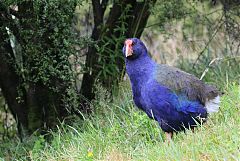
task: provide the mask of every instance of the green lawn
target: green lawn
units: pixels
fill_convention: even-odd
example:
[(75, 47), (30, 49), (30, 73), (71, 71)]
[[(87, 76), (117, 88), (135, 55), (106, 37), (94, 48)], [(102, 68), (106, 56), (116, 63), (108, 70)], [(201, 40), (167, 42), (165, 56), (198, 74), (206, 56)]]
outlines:
[(100, 88), (98, 94), (98, 100), (93, 105), (95, 111), (91, 118), (87, 117), (84, 121), (76, 119), (71, 126), (63, 123), (59, 126), (57, 131), (51, 133), (53, 140), (49, 143), (46, 142), (43, 136), (39, 137), (33, 136), (25, 140), (25, 144), (17, 142), (11, 143), (11, 142), (0, 145), (0, 156), (6, 160), (10, 159), (21, 160), (59, 160), (63, 161), (68, 160), (81, 160), (85, 161), (96, 160), (118, 160), (150, 160), (154, 161), (159, 160), (180, 160), (185, 161), (190, 160), (194, 161), (199, 160), (240, 160), (240, 87), (236, 85), (230, 85), (225, 88), (225, 94), (221, 100), (221, 107), (220, 112), (210, 116), (208, 123), (200, 127), (193, 133), (189, 131), (175, 135), (173, 141), (169, 144), (165, 143), (165, 137), (163, 133), (156, 122), (150, 119), (133, 105), (130, 87), (122, 85), (120, 94), (114, 99), (113, 103), (109, 101), (107, 92)]

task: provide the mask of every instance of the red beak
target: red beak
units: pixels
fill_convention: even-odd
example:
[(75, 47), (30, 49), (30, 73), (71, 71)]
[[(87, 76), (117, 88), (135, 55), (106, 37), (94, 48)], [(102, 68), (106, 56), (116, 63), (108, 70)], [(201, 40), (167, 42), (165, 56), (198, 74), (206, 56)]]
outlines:
[(125, 52), (125, 56), (127, 57), (132, 55), (133, 53), (132, 44), (133, 46), (133, 41), (129, 39), (128, 38), (125, 42), (126, 49)]

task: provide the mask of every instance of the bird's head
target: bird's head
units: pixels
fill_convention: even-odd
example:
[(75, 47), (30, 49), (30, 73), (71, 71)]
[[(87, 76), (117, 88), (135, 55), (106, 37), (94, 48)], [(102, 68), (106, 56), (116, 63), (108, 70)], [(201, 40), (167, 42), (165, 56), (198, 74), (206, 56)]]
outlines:
[(126, 39), (124, 43), (124, 46), (122, 50), (123, 50), (124, 57), (129, 60), (133, 60), (141, 56), (147, 56), (148, 54), (147, 55), (147, 50), (144, 44), (140, 39), (134, 38), (128, 38), (130, 39)]

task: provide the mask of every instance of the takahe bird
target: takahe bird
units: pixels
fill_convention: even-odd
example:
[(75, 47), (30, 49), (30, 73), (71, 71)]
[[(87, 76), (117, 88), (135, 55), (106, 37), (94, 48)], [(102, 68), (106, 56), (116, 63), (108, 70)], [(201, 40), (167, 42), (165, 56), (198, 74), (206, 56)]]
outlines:
[(174, 132), (185, 131), (185, 129), (193, 129), (196, 125), (205, 121), (208, 115), (208, 113), (217, 112), (219, 108), (220, 99), (219, 92), (215, 87), (204, 83), (196, 77), (181, 70), (176, 68), (161, 64), (158, 64), (153, 61), (148, 54), (147, 49), (142, 41), (136, 38), (130, 38), (125, 41), (123, 49), (123, 53), (125, 57), (126, 70), (131, 82), (131, 84), (134, 102), (138, 108), (142, 109), (150, 118), (155, 119), (166, 134), (167, 140), (170, 141)]

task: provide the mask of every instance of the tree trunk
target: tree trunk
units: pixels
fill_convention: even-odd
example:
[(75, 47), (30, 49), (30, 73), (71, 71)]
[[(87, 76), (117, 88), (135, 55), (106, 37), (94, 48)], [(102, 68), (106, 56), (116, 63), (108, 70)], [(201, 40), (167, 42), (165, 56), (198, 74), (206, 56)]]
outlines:
[(0, 87), (2, 90), (3, 95), (5, 98), (9, 108), (14, 117), (17, 122), (17, 124), (18, 130), (21, 135), (25, 135), (28, 128), (28, 124), (27, 113), (28, 109), (25, 102), (18, 99), (19, 97), (18, 90), (19, 92), (20, 82), (21, 82), (19, 77), (14, 67), (13, 66), (12, 58), (10, 58), (10, 55), (13, 55), (12, 47), (11, 47), (8, 34), (7, 33), (6, 29), (5, 28), (5, 33), (3, 28), (1, 28), (0, 37)]

